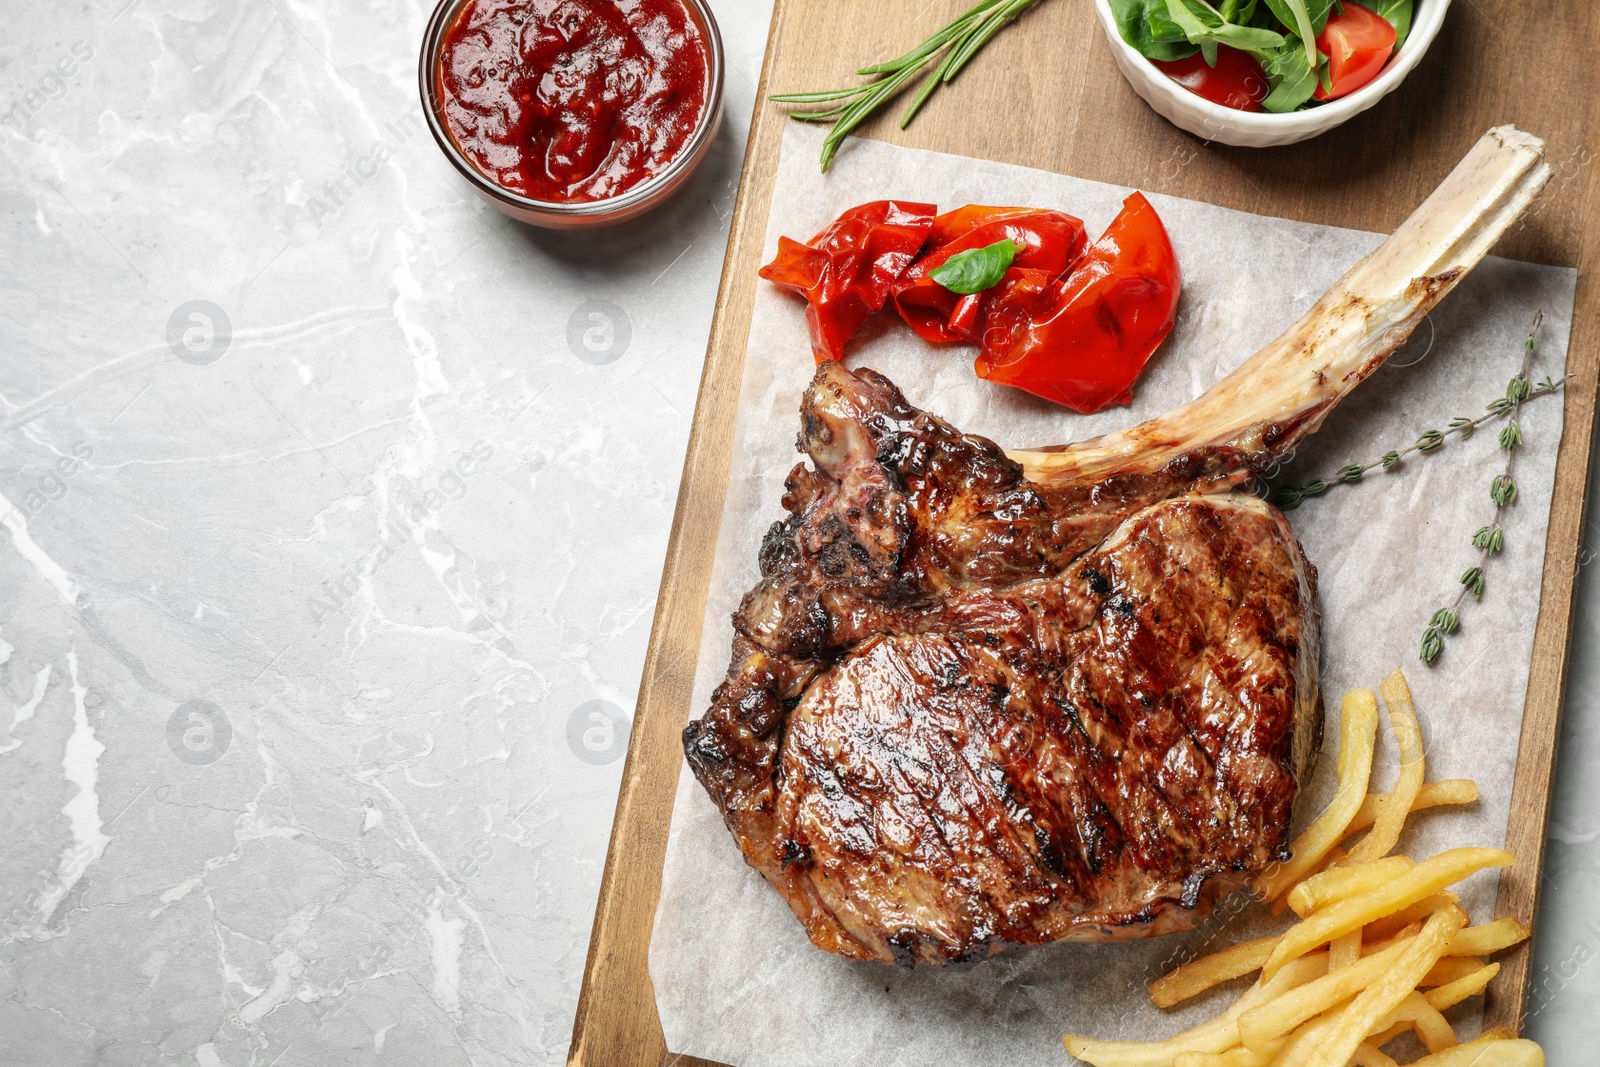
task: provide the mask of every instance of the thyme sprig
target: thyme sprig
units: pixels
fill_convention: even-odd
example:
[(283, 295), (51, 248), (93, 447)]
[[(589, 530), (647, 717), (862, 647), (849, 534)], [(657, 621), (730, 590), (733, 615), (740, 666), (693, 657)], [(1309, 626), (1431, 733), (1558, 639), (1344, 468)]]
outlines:
[[(857, 86), (824, 91), (781, 94), (770, 97), (771, 101), (800, 106), (790, 112), (795, 119), (833, 123), (821, 151), (821, 169), (826, 172), (845, 137), (906, 87), (921, 72), (931, 64), (933, 68), (901, 117), (900, 126), (903, 130), (937, 88), (952, 81), (978, 51), (1001, 30), (1040, 0), (982, 0), (910, 51), (893, 60), (861, 68), (856, 74), (875, 79)], [(834, 104), (821, 110), (801, 110), (805, 105)]]
[(1503, 550), (1505, 542), (1503, 522), (1506, 510), (1516, 502), (1519, 492), (1514, 472), (1516, 454), (1524, 440), (1518, 416), (1521, 404), (1538, 393), (1528, 378), (1529, 367), (1537, 348), (1537, 333), (1544, 317), (1542, 309), (1536, 316), (1524, 346), (1523, 360), (1518, 373), (1509, 383), (1505, 394), (1490, 406), (1496, 413), (1509, 419), (1498, 435), (1498, 444), (1506, 454), (1505, 469), (1492, 478), (1489, 493), (1494, 510), (1490, 523), (1478, 529), (1470, 541), (1479, 551), (1477, 562), (1462, 574), (1456, 595), (1449, 605), (1434, 612), (1422, 634), (1420, 658), (1431, 667), (1444, 649), (1445, 638), (1459, 629), (1461, 607), (1468, 593), (1476, 600), (1481, 600), (1485, 589), (1485, 572), (1491, 558)]
[[(1367, 474), (1380, 467), (1384, 472), (1392, 472), (1403, 464), (1406, 458), (1416, 453), (1432, 453), (1441, 448), (1451, 436), (1458, 436), (1464, 440), (1486, 422), (1511, 416), (1519, 403), (1558, 391), (1573, 375), (1566, 375), (1558, 380), (1544, 379), (1535, 386), (1520, 375), (1513, 382), (1521, 381), (1526, 390), (1513, 403), (1509, 393), (1490, 402), (1485, 413), (1475, 418), (1460, 416), (1452, 419), (1445, 430), (1430, 429), (1422, 433), (1415, 442), (1403, 448), (1389, 451), (1365, 464), (1348, 464), (1331, 475), (1302, 484), (1275, 488), (1269, 499), (1282, 510), (1293, 510), (1307, 499), (1322, 495), (1335, 486), (1359, 482)], [(1515, 447), (1504, 444), (1509, 433), (1518, 444), (1521, 440), (1521, 428), (1514, 420), (1501, 431), (1502, 447)]]

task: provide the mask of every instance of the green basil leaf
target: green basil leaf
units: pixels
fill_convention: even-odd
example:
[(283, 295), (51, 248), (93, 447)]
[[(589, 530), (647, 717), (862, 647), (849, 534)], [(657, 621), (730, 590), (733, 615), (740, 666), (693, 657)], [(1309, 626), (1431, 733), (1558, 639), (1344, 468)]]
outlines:
[(1412, 23), (1414, 7), (1414, 0), (1368, 0), (1366, 5), (1393, 25), (1397, 35), (1395, 47), (1396, 51), (1403, 45), (1408, 36)]
[(1181, 28), (1167, 18), (1165, 0), (1109, 0), (1122, 39), (1147, 59), (1169, 61), (1188, 58), (1198, 51), (1197, 47), (1189, 43), (1186, 35)]
[(1284, 46), (1271, 55), (1265, 65), (1265, 71), (1272, 89), (1262, 105), (1264, 110), (1276, 113), (1294, 112), (1312, 98), (1318, 82), (1316, 69), (1308, 62), (1301, 42), (1290, 36)]
[(951, 292), (964, 295), (980, 292), (993, 286), (1001, 280), (1013, 261), (1017, 251), (1015, 243), (1008, 237), (990, 245), (957, 253), (940, 266), (929, 273), (930, 278)]

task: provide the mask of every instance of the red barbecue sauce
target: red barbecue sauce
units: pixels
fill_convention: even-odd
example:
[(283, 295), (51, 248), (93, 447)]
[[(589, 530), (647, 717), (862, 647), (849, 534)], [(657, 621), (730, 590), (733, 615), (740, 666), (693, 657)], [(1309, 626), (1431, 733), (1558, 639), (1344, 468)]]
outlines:
[(681, 0), (468, 0), (444, 35), (438, 77), (444, 120), (458, 146), (483, 174), (509, 191), (546, 202), (590, 202), (615, 196), (657, 175), (682, 152), (705, 112), (710, 55), (702, 31)]

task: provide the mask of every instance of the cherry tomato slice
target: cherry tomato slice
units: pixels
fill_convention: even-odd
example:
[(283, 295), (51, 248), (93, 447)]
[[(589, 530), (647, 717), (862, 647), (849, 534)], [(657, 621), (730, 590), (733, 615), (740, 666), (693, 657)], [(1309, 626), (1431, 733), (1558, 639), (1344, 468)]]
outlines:
[(1022, 389), (1085, 414), (1131, 400), (1132, 386), (1175, 322), (1182, 279), (1171, 242), (1157, 213), (1141, 193), (1128, 197), (1121, 212), (1068, 276), (1040, 288), (1034, 279), (1019, 276), (1012, 289), (998, 296), (990, 309), (975, 369), (980, 377)]
[(1225, 46), (1218, 46), (1217, 67), (1209, 67), (1200, 53), (1184, 60), (1166, 61), (1152, 60), (1153, 64), (1186, 89), (1212, 102), (1240, 111), (1259, 111), (1263, 102), (1270, 93), (1270, 85), (1258, 61), (1248, 53)]
[(1012, 240), (1017, 250), (1011, 269), (1041, 270), (1052, 276), (1061, 274), (1081, 256), (1087, 241), (1081, 220), (1061, 212), (1041, 209), (968, 205), (936, 217), (921, 256), (894, 287), (893, 298), (902, 317), (922, 338), (936, 342), (967, 340), (976, 343), (981, 329), (978, 311), (983, 293), (964, 296), (950, 291), (927, 275), (959, 252), (985, 247), (1004, 239)]
[(1330, 91), (1318, 84), (1312, 98), (1321, 101), (1345, 96), (1370, 83), (1383, 69), (1393, 52), (1397, 37), (1396, 29), (1387, 19), (1351, 0), (1344, 0), (1343, 12), (1331, 15), (1323, 31), (1316, 39), (1317, 48), (1329, 58)]
[(934, 222), (935, 205), (885, 200), (867, 203), (848, 210), (806, 245), (780, 236), (776, 258), (758, 272), (762, 278), (798, 292), (807, 299), (806, 316), (815, 360), (819, 363), (842, 358), (844, 347), (869, 317), (883, 307), (894, 285), (912, 264)]

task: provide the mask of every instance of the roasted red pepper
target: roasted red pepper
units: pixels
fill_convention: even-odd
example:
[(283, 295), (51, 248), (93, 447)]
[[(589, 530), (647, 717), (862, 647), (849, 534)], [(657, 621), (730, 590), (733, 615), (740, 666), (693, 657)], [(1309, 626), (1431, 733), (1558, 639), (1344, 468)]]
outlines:
[(797, 291), (807, 298), (806, 316), (816, 362), (841, 359), (845, 345), (871, 315), (883, 307), (893, 287), (916, 258), (933, 224), (936, 209), (933, 205), (885, 200), (852, 207), (805, 245), (780, 236), (777, 257), (759, 271), (762, 278)]
[(1141, 193), (1129, 196), (1118, 216), (1066, 277), (1049, 283), (1014, 269), (990, 292), (976, 370), (981, 378), (1017, 387), (1085, 414), (1129, 401), (1135, 380), (1175, 322), (1182, 281), (1172, 244), (1156, 212)]
[(927, 275), (959, 252), (985, 247), (1008, 237), (1018, 247), (1011, 269), (1039, 270), (1055, 277), (1068, 269), (1081, 255), (1087, 242), (1082, 221), (1062, 212), (1029, 208), (970, 205), (939, 215), (934, 221), (922, 254), (894, 288), (895, 305), (904, 320), (923, 338), (936, 342), (964, 340), (976, 343), (981, 329), (980, 309), (985, 293), (955, 294)]

